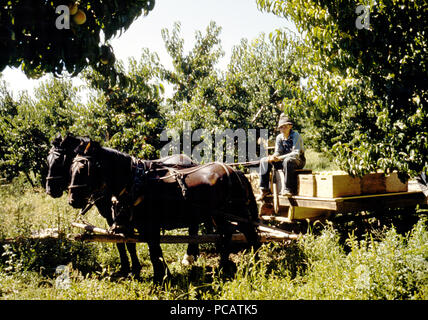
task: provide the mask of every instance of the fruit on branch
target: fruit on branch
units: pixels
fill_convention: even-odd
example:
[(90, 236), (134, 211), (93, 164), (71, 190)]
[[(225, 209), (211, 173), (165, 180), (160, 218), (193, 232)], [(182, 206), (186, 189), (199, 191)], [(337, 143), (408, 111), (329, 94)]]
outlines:
[(73, 16), (73, 20), (76, 24), (81, 25), (85, 23), (86, 21), (86, 15), (83, 11), (79, 9), (75, 15)]

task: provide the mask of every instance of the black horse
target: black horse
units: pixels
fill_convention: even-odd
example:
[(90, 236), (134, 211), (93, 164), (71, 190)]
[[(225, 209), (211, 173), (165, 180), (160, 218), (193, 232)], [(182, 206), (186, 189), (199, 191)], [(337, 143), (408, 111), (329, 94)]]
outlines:
[[(48, 175), (46, 179), (46, 193), (55, 198), (59, 198), (68, 187), (70, 180), (70, 168), (78, 147), (86, 146), (90, 140), (83, 137), (75, 137), (68, 133), (63, 139), (59, 134), (52, 142), (52, 147), (47, 158), (48, 166)], [(136, 247), (135, 243), (118, 243), (117, 246), (121, 263), (120, 275), (126, 275), (130, 273), (138, 276), (141, 268), (136, 251)], [(112, 192), (106, 188), (94, 203), (100, 214), (106, 219), (109, 226), (113, 226), (114, 218), (112, 211)], [(191, 167), (197, 165), (190, 158), (184, 155), (176, 155), (152, 161), (155, 163), (163, 163), (166, 165), (181, 167)], [(193, 245), (188, 247), (187, 255), (183, 261), (191, 260), (199, 253), (197, 245)], [(132, 263), (132, 270), (129, 262), (126, 250), (129, 252)], [(196, 235), (197, 231), (193, 229), (188, 232)]]
[[(221, 256), (220, 265), (229, 265), (230, 241), (233, 230), (229, 220), (236, 220), (238, 224), (238, 229), (244, 233), (249, 244), (257, 248), (259, 244), (258, 236), (254, 222), (258, 221), (258, 215), (257, 206), (250, 183), (243, 173), (223, 164), (217, 163), (212, 163), (196, 167), (179, 170), (171, 170), (167, 168), (155, 166), (147, 166), (143, 178), (144, 183), (139, 188), (138, 197), (133, 199), (130, 205), (134, 207), (134, 212), (131, 222), (142, 240), (148, 243), (151, 261), (153, 266), (155, 284), (161, 282), (169, 271), (163, 258), (160, 243), (160, 230), (180, 228), (202, 223), (213, 223), (222, 239), (219, 244)], [(108, 187), (120, 201), (120, 194), (133, 187), (136, 164), (129, 155), (109, 148), (102, 148), (98, 143), (91, 141), (85, 148), (81, 148), (71, 167), (71, 183), (69, 187), (69, 204), (76, 208), (80, 208), (84, 206), (91, 194), (98, 192)]]

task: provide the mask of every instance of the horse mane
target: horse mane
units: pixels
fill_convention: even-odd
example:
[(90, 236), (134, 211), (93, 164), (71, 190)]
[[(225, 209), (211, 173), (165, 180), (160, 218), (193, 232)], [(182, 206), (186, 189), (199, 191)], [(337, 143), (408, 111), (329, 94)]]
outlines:
[(79, 136), (75, 136), (69, 133), (62, 139), (63, 140), (59, 143), (59, 147), (61, 147), (65, 149), (72, 149), (69, 151), (75, 151), (75, 149), (79, 144), (84, 143), (86, 144), (90, 142), (90, 138), (88, 137)]
[(132, 160), (132, 156), (126, 153), (112, 148), (106, 147), (101, 147), (101, 151), (102, 150), (110, 155), (113, 155), (113, 157), (119, 160), (123, 160), (124, 159), (128, 160)]

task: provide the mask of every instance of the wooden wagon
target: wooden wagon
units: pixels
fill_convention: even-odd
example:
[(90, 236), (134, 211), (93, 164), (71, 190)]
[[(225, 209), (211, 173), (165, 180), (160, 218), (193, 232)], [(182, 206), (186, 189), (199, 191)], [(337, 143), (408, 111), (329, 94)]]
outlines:
[[(381, 173), (373, 173), (360, 177), (352, 177), (343, 172), (314, 173), (310, 170), (297, 170), (298, 191), (296, 196), (280, 196), (284, 178), (281, 170), (273, 170), (271, 181), (272, 194), (259, 203), (260, 216), (265, 220), (293, 223), (300, 220), (307, 220), (311, 221), (325, 219), (336, 213), (350, 213), (368, 210), (381, 210), (393, 208), (399, 208), (414, 207), (427, 204), (427, 199), (416, 183), (412, 182), (401, 182), (395, 172), (388, 175)], [(258, 174), (252, 173), (247, 176), (252, 183), (254, 192), (258, 194)]]

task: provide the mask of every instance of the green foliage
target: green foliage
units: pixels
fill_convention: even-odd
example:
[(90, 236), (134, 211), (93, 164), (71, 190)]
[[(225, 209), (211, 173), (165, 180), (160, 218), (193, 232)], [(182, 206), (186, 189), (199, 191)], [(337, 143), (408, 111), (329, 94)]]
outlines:
[(157, 56), (144, 50), (138, 63), (135, 59), (129, 60), (127, 71), (121, 62), (116, 62), (115, 67), (130, 80), (130, 84), (122, 88), (120, 83), (110, 86), (101, 85), (106, 79), (103, 74), (93, 69), (84, 70), (83, 74), (89, 89), (87, 95), (88, 102), (84, 105), (80, 99), (79, 88), (75, 87), (70, 79), (61, 79), (51, 78), (41, 83), (35, 90), (35, 98), (31, 98), (24, 91), (16, 100), (8, 90), (5, 81), (0, 82), (0, 177), (9, 181), (23, 172), (32, 185), (43, 184), (47, 171), (46, 157), (50, 148), (50, 142), (57, 133), (64, 135), (68, 132), (78, 135), (87, 136), (104, 142), (104, 145), (115, 148), (141, 158), (157, 158), (160, 147), (159, 135), (163, 128), (165, 121), (160, 111), (163, 89), (157, 78), (159, 61)]
[[(268, 39), (262, 34), (257, 38), (251, 41), (243, 39), (240, 44), (234, 47), (230, 63), (225, 74), (225, 86), (223, 94), (219, 98), (219, 105), (226, 110), (228, 121), (232, 127), (247, 128), (267, 128), (271, 133), (275, 131), (280, 113), (295, 108), (300, 98), (299, 76), (290, 69), (295, 59), (293, 49), (289, 47), (276, 46), (274, 42)], [(300, 123), (296, 122), (296, 128), (300, 130)]]
[(105, 142), (105, 145), (129, 153), (134, 156), (142, 158), (157, 158), (160, 147), (160, 141), (159, 137), (165, 122), (161, 113), (160, 106), (164, 89), (157, 77), (159, 61), (157, 55), (144, 50), (139, 61), (133, 59), (129, 59), (126, 72), (122, 63), (117, 63), (117, 69), (124, 73), (130, 82), (129, 86), (123, 87), (119, 84), (100, 90), (96, 84), (106, 78), (95, 70), (85, 71), (84, 76), (86, 81), (92, 88), (87, 106), (79, 106), (79, 115), (70, 130), (76, 134), (89, 136)]
[(31, 184), (35, 185), (34, 179), (43, 184), (43, 180), (46, 173), (46, 159), (50, 144), (50, 138), (58, 132), (65, 132), (73, 122), (73, 111), (77, 98), (77, 90), (71, 86), (71, 80), (62, 80), (52, 79), (41, 83), (35, 91), (36, 101), (23, 92), (16, 101), (6, 88), (6, 84), (2, 81), (0, 99), (0, 175), (8, 180), (18, 176), (20, 172), (24, 173)]
[[(139, 299), (213, 299), (230, 300), (265, 299), (274, 300), (278, 299), (369, 300), (426, 300), (428, 296), (428, 234), (427, 221), (420, 212), (420, 220), (405, 232), (399, 233), (394, 227), (380, 228), (357, 238), (353, 233), (339, 232), (337, 227), (320, 226), (306, 233), (306, 237), (288, 244), (272, 243), (263, 245), (255, 258), (254, 252), (240, 252), (231, 256), (237, 267), (236, 274), (228, 274), (218, 269), (218, 255), (208, 248), (202, 248), (202, 254), (193, 267), (184, 267), (179, 263), (186, 250), (186, 245), (163, 244), (162, 249), (173, 276), (171, 281), (165, 288), (152, 288), (152, 270), (147, 244), (137, 244), (138, 255), (143, 267), (140, 280), (130, 279), (115, 280), (113, 273), (118, 269), (119, 258), (114, 245), (103, 243), (86, 243), (72, 242), (63, 238), (59, 240), (23, 240), (5, 244), (4, 239), (27, 235), (48, 228), (57, 228), (62, 235), (78, 232), (69, 225), (76, 217), (77, 212), (68, 205), (66, 197), (54, 199), (42, 193), (34, 193), (33, 188), (16, 193), (16, 185), (0, 187), (0, 293), (3, 299), (91, 299), (95, 300), (108, 299), (116, 300)], [(59, 264), (67, 265), (70, 271), (70, 286), (66, 289), (56, 289), (55, 281), (58, 276), (54, 272)], [(84, 217), (89, 223), (105, 228), (107, 222), (92, 208)], [(185, 234), (188, 230), (176, 230), (177, 234)]]
[[(428, 142), (427, 137), (426, 117), (427, 85), (428, 81), (426, 59), (428, 49), (426, 39), (427, 27), (422, 17), (427, 15), (428, 7), (425, 1), (385, 1), (367, 2), (370, 12), (370, 27), (366, 30), (357, 28), (355, 23), (359, 15), (355, 11), (360, 1), (300, 1), (258, 0), (259, 8), (292, 19), (301, 34), (301, 41), (296, 41), (295, 46), (301, 58), (295, 66), (308, 78), (306, 104), (309, 109), (306, 113), (313, 127), (321, 129), (318, 134), (325, 141), (320, 145), (326, 148), (334, 146), (333, 150), (341, 166), (351, 172), (361, 174), (378, 168), (386, 171), (397, 170), (404, 175), (416, 176), (423, 171), (427, 171)], [(278, 44), (289, 45), (289, 40), (279, 30)]]
[[(301, 91), (298, 86), (299, 78), (291, 69), (292, 62), (294, 58), (290, 48), (277, 47), (274, 42), (267, 40), (264, 34), (250, 42), (244, 39), (235, 47), (227, 70), (221, 71), (214, 67), (222, 55), (219, 36), (221, 30), (213, 21), (207, 28), (205, 34), (196, 33), (194, 46), (188, 54), (183, 52), (184, 41), (180, 34), (180, 24), (176, 23), (172, 31), (164, 29), (163, 36), (166, 47), (173, 61), (173, 70), (167, 70), (162, 67), (161, 72), (162, 77), (173, 85), (173, 94), (164, 107), (168, 128), (177, 129), (179, 134), (186, 128), (190, 130), (203, 129), (212, 137), (217, 133), (226, 130), (264, 128), (274, 132), (279, 114), (297, 104), (300, 97)], [(297, 123), (296, 128), (300, 129), (302, 122)], [(203, 135), (204, 143), (210, 141)]]
[(174, 92), (172, 98), (167, 100), (166, 113), (168, 120), (168, 126), (171, 128), (183, 128), (184, 121), (192, 121), (193, 128), (201, 128), (212, 129), (222, 124), (218, 121), (218, 114), (216, 102), (216, 92), (221, 85), (221, 83), (218, 72), (215, 68), (215, 65), (224, 54), (221, 48), (219, 36), (221, 29), (215, 22), (211, 22), (206, 30), (206, 34), (202, 34), (199, 30), (195, 34), (195, 43), (193, 48), (187, 54), (183, 51), (184, 41), (181, 37), (180, 33), (181, 27), (181, 23), (175, 23), (172, 30), (162, 29), (162, 36), (168, 53), (171, 57), (173, 62), (173, 70), (168, 70), (161, 66), (160, 72), (162, 78), (172, 84)]
[(278, 249), (278, 245), (274, 245), (263, 247), (261, 253), (262, 258), (257, 260), (252, 257), (239, 265), (236, 277), (231, 281), (220, 281), (218, 285), (221, 289), (216, 298), (231, 300), (238, 299), (287, 299), (364, 300), (425, 299), (428, 287), (428, 278), (426, 273), (428, 248), (426, 244), (427, 237), (426, 221), (420, 220), (406, 237), (397, 233), (393, 228), (385, 231), (379, 239), (375, 240), (369, 236), (364, 240), (358, 240), (350, 235), (347, 241), (348, 254), (339, 243), (338, 234), (332, 228), (327, 228), (319, 235), (309, 234), (295, 246), (283, 249), (283, 256), (292, 253), (298, 266), (297, 272), (292, 272), (286, 260), (277, 260), (275, 269), (270, 270), (264, 259), (268, 256), (272, 256), (271, 250)]
[[(70, 74), (76, 75), (89, 65), (97, 69), (109, 78), (124, 77), (116, 72), (111, 63), (114, 59), (113, 52), (106, 52), (107, 47), (102, 41), (107, 41), (120, 32), (126, 31), (135, 19), (139, 17), (142, 13), (146, 14), (154, 8), (155, 0), (123, 1), (101, 1), (83, 0), (66, 2), (61, 0), (46, 1), (42, 0), (21, 0), (17, 1), (7, 1), (0, 8), (0, 72), (7, 66), (16, 67), (21, 66), (28, 77), (39, 77), (45, 73), (50, 73), (58, 75), (66, 71)], [(57, 28), (57, 21), (65, 12), (56, 12), (57, 6), (78, 4), (79, 9), (87, 16), (83, 23), (78, 23), (75, 19), (77, 15), (65, 17), (69, 20), (70, 28)]]

